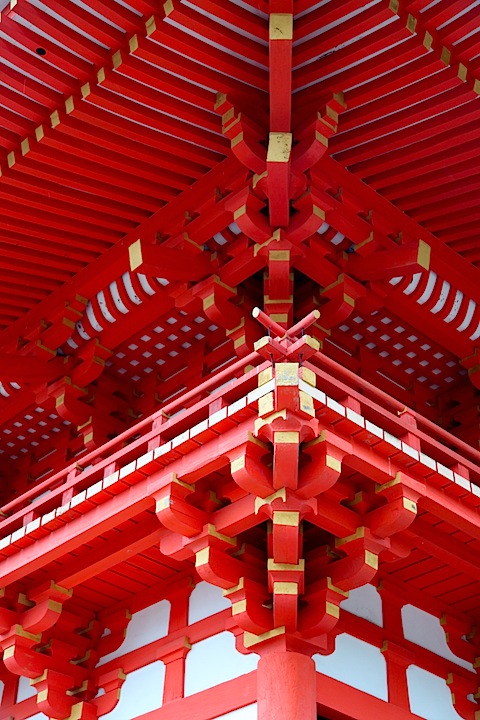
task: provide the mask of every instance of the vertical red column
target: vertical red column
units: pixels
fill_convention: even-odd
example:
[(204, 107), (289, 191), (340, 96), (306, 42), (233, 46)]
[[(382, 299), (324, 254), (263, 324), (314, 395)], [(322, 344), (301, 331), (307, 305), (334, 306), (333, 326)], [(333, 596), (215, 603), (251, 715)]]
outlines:
[[(384, 642), (382, 650), (386, 660), (388, 689), (388, 701), (410, 712), (410, 706), (407, 675), (407, 669), (414, 661), (414, 654), (400, 645), (389, 640)], [(379, 590), (382, 600), (383, 626), (387, 634), (394, 636), (402, 633), (402, 609), (404, 602), (393, 589), (385, 586), (385, 581), (380, 581)]]
[(171, 604), (169, 627), (169, 634), (176, 635), (176, 639), (171, 644), (171, 650), (162, 657), (165, 667), (165, 677), (163, 699), (163, 704), (184, 697), (185, 665), (186, 658), (191, 646), (187, 637), (179, 636), (179, 632), (188, 625), (188, 617), (189, 599), (194, 586), (192, 581), (190, 576), (171, 590), (167, 597)]
[(258, 720), (316, 720), (317, 716), (316, 695), (316, 673), (314, 661), (309, 657), (300, 653), (285, 650), (266, 654), (259, 661), (257, 677)]
[(407, 676), (406, 672), (408, 668), (413, 662), (414, 658), (412, 653), (390, 641), (385, 641), (382, 651), (386, 659), (387, 667), (388, 697), (389, 702), (410, 712), (410, 707)]

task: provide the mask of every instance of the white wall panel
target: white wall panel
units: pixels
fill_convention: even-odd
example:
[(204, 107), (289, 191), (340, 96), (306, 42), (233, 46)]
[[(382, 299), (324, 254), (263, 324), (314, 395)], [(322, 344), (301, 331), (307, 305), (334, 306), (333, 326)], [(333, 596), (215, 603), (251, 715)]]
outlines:
[(473, 665), (457, 657), (450, 649), (447, 644), (444, 632), (438, 618), (430, 614), (411, 605), (407, 605), (402, 608), (402, 619), (405, 638), (410, 641), (440, 656), (450, 660), (468, 669), (473, 670)]
[(381, 627), (383, 626), (382, 600), (374, 585), (369, 584), (349, 591), (349, 597), (341, 603), (341, 608), (359, 617), (361, 617)]
[(103, 657), (97, 665), (102, 665), (109, 661), (126, 653), (148, 644), (167, 635), (169, 622), (170, 610), (170, 601), (163, 600), (134, 614), (128, 626), (125, 640), (117, 650)]
[(330, 655), (313, 655), (317, 671), (329, 676), (383, 700), (388, 700), (388, 690), (385, 658), (379, 649), (350, 635), (342, 634), (336, 638), (336, 650)]
[[(17, 702), (20, 702), (28, 698), (36, 696), (37, 694), (34, 686), (30, 685), (30, 679), (22, 676), (20, 676), (18, 685), (17, 694)], [(3, 682), (2, 684), (2, 693), (3, 691)]]
[(165, 664), (160, 661), (156, 661), (131, 673), (127, 677), (122, 687), (119, 702), (113, 711), (103, 716), (101, 720), (130, 720), (141, 714), (154, 710), (162, 705), (165, 674)]
[(235, 647), (235, 637), (229, 632), (222, 632), (193, 645), (186, 658), (185, 677), (185, 696), (191, 695), (255, 670), (258, 662), (258, 655), (254, 654), (244, 655), (237, 651)]
[(450, 691), (444, 680), (416, 666), (412, 665), (407, 670), (407, 675), (411, 712), (427, 720), (459, 720), (460, 717), (453, 708)]
[(229, 600), (224, 597), (221, 589), (208, 583), (203, 581), (196, 585), (190, 597), (189, 603), (188, 624), (192, 624), (198, 621), (210, 616), (227, 608), (231, 608), (231, 604)]

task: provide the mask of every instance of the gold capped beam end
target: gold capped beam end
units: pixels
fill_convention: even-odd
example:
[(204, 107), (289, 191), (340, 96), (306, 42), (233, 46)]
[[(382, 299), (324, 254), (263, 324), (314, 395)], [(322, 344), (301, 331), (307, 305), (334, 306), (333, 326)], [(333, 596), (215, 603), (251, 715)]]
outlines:
[(293, 40), (293, 15), (289, 13), (271, 13), (269, 20), (269, 40)]

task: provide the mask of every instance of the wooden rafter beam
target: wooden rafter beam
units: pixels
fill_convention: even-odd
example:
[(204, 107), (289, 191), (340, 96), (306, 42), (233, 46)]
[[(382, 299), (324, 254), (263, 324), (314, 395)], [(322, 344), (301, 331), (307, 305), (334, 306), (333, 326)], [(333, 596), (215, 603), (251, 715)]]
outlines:
[(271, 5), (269, 19), (269, 87), (270, 109), (269, 138), (267, 158), (267, 166), (268, 182), (271, 189), (269, 196), (269, 204), (270, 226), (274, 228), (287, 226), (290, 219), (290, 188), (292, 137), (291, 115), (292, 99), (292, 62), (293, 40), (293, 0), (275, 0)]
[(372, 213), (372, 217), (377, 223), (378, 229), (386, 234), (398, 235), (400, 232), (406, 238), (421, 239), (431, 247), (430, 263), (429, 268), (446, 279), (455, 287), (462, 288), (465, 295), (480, 303), (480, 284), (479, 271), (446, 246), (431, 233), (366, 184), (335, 160), (326, 156), (315, 170), (320, 183), (336, 192), (341, 188), (344, 200), (350, 209), (352, 205), (357, 208), (356, 212)]
[(450, 536), (421, 519), (416, 519), (413, 524), (412, 527), (407, 533), (409, 540), (412, 544), (428, 554), (432, 555), (451, 567), (465, 573), (466, 575), (475, 580), (480, 580), (480, 569), (476, 557), (476, 553), (463, 543), (454, 537)]
[(218, 165), (214, 170), (207, 174), (190, 188), (153, 214), (124, 236), (122, 240), (96, 261), (80, 272), (24, 317), (5, 330), (0, 337), (0, 343), (4, 347), (26, 333), (26, 329), (35, 327), (42, 319), (51, 315), (70, 297), (79, 294), (89, 298), (129, 269), (128, 247), (139, 238), (149, 237), (153, 240), (156, 232), (160, 230), (163, 235), (174, 234), (180, 231), (186, 224), (186, 213), (214, 196), (217, 188), (227, 189), (229, 185), (244, 174), (244, 169), (240, 167), (236, 159), (229, 158)]
[(119, 564), (127, 558), (132, 558), (137, 554), (155, 545), (165, 531), (160, 525), (155, 516), (136, 524), (130, 531), (119, 533), (113, 541), (106, 542), (103, 551), (95, 553), (95, 559), (93, 563), (90, 551), (68, 563), (56, 572), (54, 569), (56, 583), (68, 589), (73, 588), (79, 585)]

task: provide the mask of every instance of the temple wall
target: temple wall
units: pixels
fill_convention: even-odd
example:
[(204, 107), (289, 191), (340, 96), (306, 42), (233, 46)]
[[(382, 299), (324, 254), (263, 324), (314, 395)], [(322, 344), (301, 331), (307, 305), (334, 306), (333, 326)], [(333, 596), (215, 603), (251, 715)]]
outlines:
[[(198, 702), (198, 720), (253, 720), (256, 716), (256, 702), (242, 691), (243, 676), (246, 684), (254, 688), (254, 675), (259, 657), (255, 653), (245, 654), (237, 650), (234, 633), (229, 631), (232, 608), (219, 589), (202, 582), (193, 589), (183, 611), (186, 624), (179, 628), (175, 600), (162, 599), (133, 613), (123, 642), (117, 650), (102, 658), (98, 667), (123, 668), (127, 674), (117, 707), (103, 717), (107, 720), (131, 720), (138, 717), (147, 720), (175, 717), (164, 704), (166, 695), (172, 700), (168, 667), (173, 658), (167, 652), (173, 639), (184, 635), (191, 641), (191, 648), (185, 652), (183, 689), (184, 701), (173, 698), (174, 703)], [(361, 691), (361, 696), (375, 698), (386, 703), (389, 699), (387, 659), (379, 646), (383, 631), (382, 599), (373, 584), (350, 592), (350, 596), (342, 605), (344, 621), (337, 636), (334, 652), (328, 655), (314, 655), (317, 673)], [(401, 608), (402, 634), (409, 648), (418, 646), (420, 655), (427, 650), (430, 665), (437, 658), (447, 661), (451, 666), (473, 670), (470, 664), (453, 654), (446, 642), (445, 635), (438, 618), (408, 603)], [(453, 708), (449, 689), (443, 678), (412, 662), (406, 671), (412, 716), (432, 720), (458, 720), (459, 716)], [(20, 678), (16, 694), (16, 706), (9, 708), (7, 715), (0, 712), (0, 718), (42, 720), (45, 716), (35, 711), (35, 691), (26, 678)], [(389, 718), (392, 705), (384, 704), (385, 718)], [(216, 687), (220, 697), (210, 708)], [(351, 633), (351, 628), (357, 628), (358, 637)], [(172, 632), (172, 622), (178, 626)], [(227, 692), (220, 692), (221, 685)]]

